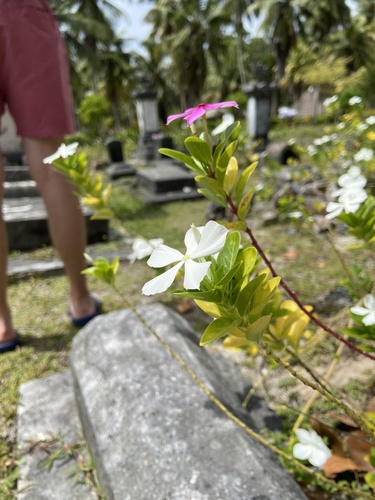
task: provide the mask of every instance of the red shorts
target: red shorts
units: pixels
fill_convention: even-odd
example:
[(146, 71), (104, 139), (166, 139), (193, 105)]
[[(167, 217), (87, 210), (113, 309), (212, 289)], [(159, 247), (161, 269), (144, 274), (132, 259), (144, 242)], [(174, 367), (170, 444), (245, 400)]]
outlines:
[(56, 22), (47, 0), (0, 0), (0, 118), (6, 104), (16, 123), (18, 136), (35, 138), (60, 137), (74, 132), (74, 124), (72, 112), (72, 100), (69, 79), (69, 72), (65, 48)]

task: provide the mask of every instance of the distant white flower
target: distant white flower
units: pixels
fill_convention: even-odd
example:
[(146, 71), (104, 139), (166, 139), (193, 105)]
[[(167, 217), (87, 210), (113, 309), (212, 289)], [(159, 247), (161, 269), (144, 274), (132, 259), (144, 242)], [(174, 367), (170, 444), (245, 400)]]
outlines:
[(319, 146), (320, 146), (327, 143), (331, 141), (331, 136), (327, 135), (325, 135), (320, 138), (316, 139), (313, 141), (314, 145)]
[(367, 326), (374, 325), (375, 323), (375, 298), (372, 294), (367, 294), (363, 299), (363, 305), (366, 307), (356, 306), (351, 308), (350, 311), (354, 314), (364, 316), (362, 320), (363, 324)]
[(367, 183), (367, 179), (361, 175), (361, 171), (359, 167), (353, 165), (346, 173), (338, 178), (338, 185), (342, 188), (337, 190), (332, 193), (333, 196), (341, 196), (345, 195), (349, 192), (355, 191), (362, 190), (362, 197), (364, 197), (363, 202), (367, 197), (367, 193), (363, 189)]
[(374, 155), (374, 153), (372, 149), (366, 148), (362, 148), (353, 156), (354, 160), (358, 162), (361, 161), (369, 161), (373, 159)]
[(46, 164), (51, 164), (57, 159), (61, 158), (65, 159), (74, 154), (75, 154), (77, 148), (79, 144), (78, 142), (75, 142), (69, 145), (61, 144), (55, 153), (43, 159), (43, 163)]
[(164, 240), (162, 238), (154, 239), (147, 240), (142, 238), (135, 238), (132, 247), (133, 252), (129, 255), (129, 259), (132, 264), (136, 260), (141, 260), (146, 257), (151, 255), (151, 254), (156, 247), (163, 244)]
[(312, 145), (309, 145), (307, 148), (307, 152), (310, 156), (314, 156), (318, 151), (316, 147)]
[(222, 118), (222, 122), (213, 130), (211, 131), (212, 135), (218, 135), (225, 131), (231, 124), (233, 124), (235, 119), (233, 114), (227, 112), (223, 114)]
[(289, 218), (301, 218), (303, 215), (303, 213), (299, 211), (292, 211), (294, 212), (290, 212), (288, 215)]
[(346, 123), (341, 122), (337, 125), (337, 129), (340, 130), (344, 129), (346, 125), (344, 124)]
[(337, 101), (338, 97), (339, 96), (335, 95), (331, 97), (324, 100), (323, 102), (323, 106), (326, 107), (330, 106), (332, 104)]
[(147, 263), (151, 267), (160, 268), (176, 262), (178, 263), (170, 269), (146, 283), (143, 287), (142, 292), (145, 296), (163, 292), (169, 288), (173, 282), (180, 268), (185, 265), (185, 272), (183, 285), (186, 290), (199, 289), (200, 284), (207, 273), (212, 262), (207, 261), (203, 262), (197, 262), (192, 259), (198, 259), (214, 255), (223, 248), (228, 233), (227, 229), (214, 221), (210, 221), (203, 227), (198, 228), (193, 225), (186, 233), (185, 238), (186, 253), (184, 255), (179, 251), (172, 248), (166, 245), (159, 245), (152, 253)]
[(365, 121), (368, 125), (374, 125), (375, 123), (375, 115), (371, 115), (373, 116), (369, 116)]
[(362, 102), (362, 98), (358, 96), (354, 96), (350, 98), (348, 102), (349, 105), (352, 106), (356, 104), (358, 104)]
[(321, 469), (332, 454), (331, 450), (327, 446), (319, 435), (313, 430), (297, 429), (296, 432), (299, 442), (293, 446), (293, 456), (300, 460), (308, 460), (310, 464)]
[(294, 117), (297, 115), (297, 111), (293, 108), (285, 106), (283, 106), (279, 108), (278, 113), (278, 117), (281, 119), (289, 119)]
[(362, 202), (366, 200), (368, 194), (362, 189), (354, 190), (344, 192), (339, 198), (337, 202), (329, 202), (326, 208), (327, 214), (325, 217), (328, 219), (332, 219), (340, 215), (343, 211), (346, 213), (355, 213), (359, 208)]
[(357, 126), (357, 130), (361, 132), (362, 131), (366, 130), (368, 128), (368, 124), (364, 123), (362, 123)]

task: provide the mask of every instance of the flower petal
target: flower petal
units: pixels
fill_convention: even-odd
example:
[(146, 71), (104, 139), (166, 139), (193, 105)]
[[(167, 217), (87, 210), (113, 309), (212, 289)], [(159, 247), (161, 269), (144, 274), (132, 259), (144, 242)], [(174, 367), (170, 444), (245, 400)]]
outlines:
[(57, 151), (55, 153), (43, 159), (43, 163), (46, 164), (51, 164), (57, 159), (61, 156), (59, 154)]
[(221, 108), (232, 107), (239, 108), (239, 106), (236, 101), (224, 101), (226, 102), (222, 102), (210, 104), (206, 104), (204, 105), (205, 109), (210, 110)]
[(147, 262), (147, 264), (151, 267), (157, 268), (165, 266), (181, 260), (184, 258), (183, 254), (177, 250), (163, 244), (155, 248)]
[(193, 108), (190, 108), (182, 113), (170, 115), (167, 119), (166, 125), (168, 125), (173, 121), (180, 118), (185, 118), (187, 114), (189, 114)]
[(370, 326), (375, 324), (375, 312), (371, 312), (365, 316), (362, 320), (363, 324), (367, 326)]
[(166, 291), (170, 287), (174, 280), (177, 274), (178, 270), (182, 267), (183, 263), (181, 261), (170, 269), (158, 276), (149, 281), (143, 286), (142, 291), (143, 295), (152, 295)]
[(332, 454), (330, 449), (325, 445), (323, 446), (325, 447), (315, 447), (313, 448), (309, 458), (308, 459), (311, 465), (320, 468), (325, 464), (328, 459)]
[(194, 289), (195, 290), (200, 288), (200, 285), (203, 279), (206, 275), (211, 264), (211, 262), (196, 262), (190, 259), (185, 262), (185, 268), (184, 285), (183, 285), (186, 290)]
[(311, 451), (311, 447), (309, 446), (311, 445), (298, 443), (294, 445), (293, 450), (293, 456), (298, 459), (301, 460), (306, 460), (309, 458)]
[(190, 127), (194, 121), (195, 121), (201, 117), (206, 113), (206, 110), (203, 108), (205, 107), (198, 106), (192, 110), (185, 118), (187, 122), (187, 123)]
[(298, 428), (295, 432), (299, 441), (303, 444), (310, 444), (312, 440), (310, 431), (303, 429)]
[[(192, 227), (186, 232), (184, 241), (186, 248), (186, 254), (190, 255), (191, 252), (198, 246), (204, 226), (196, 227), (194, 225), (194, 228)], [(199, 235), (199, 240), (198, 238), (198, 234), (195, 232), (198, 231)]]
[(204, 227), (202, 231), (201, 239), (198, 246), (190, 253), (188, 255), (192, 258), (197, 258), (209, 256), (214, 254), (220, 251), (224, 246), (228, 230), (223, 226), (214, 221), (209, 221)]
[(368, 294), (364, 297), (363, 302), (363, 304), (370, 310), (371, 310), (375, 311), (375, 298), (373, 295), (369, 294)]
[(370, 311), (366, 308), (360, 306), (356, 306), (351, 308), (350, 307), (350, 312), (351, 312), (356, 315), (363, 316), (368, 314), (369, 312)]
[(327, 213), (325, 217), (325, 218), (330, 219), (332, 219), (340, 215), (344, 208), (342, 204), (340, 203), (333, 202), (329, 202), (326, 208)]

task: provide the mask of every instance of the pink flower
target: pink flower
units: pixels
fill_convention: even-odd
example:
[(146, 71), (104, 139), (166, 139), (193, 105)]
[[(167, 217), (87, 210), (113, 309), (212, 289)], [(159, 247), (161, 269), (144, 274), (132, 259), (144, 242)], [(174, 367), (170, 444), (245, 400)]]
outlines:
[(223, 102), (211, 104), (199, 104), (198, 106), (188, 109), (182, 113), (178, 114), (170, 115), (167, 120), (167, 126), (176, 119), (180, 118), (184, 118), (189, 126), (195, 121), (201, 117), (206, 113), (206, 110), (212, 110), (220, 108), (233, 107), (239, 108), (238, 104), (234, 101), (226, 101), (228, 102)]

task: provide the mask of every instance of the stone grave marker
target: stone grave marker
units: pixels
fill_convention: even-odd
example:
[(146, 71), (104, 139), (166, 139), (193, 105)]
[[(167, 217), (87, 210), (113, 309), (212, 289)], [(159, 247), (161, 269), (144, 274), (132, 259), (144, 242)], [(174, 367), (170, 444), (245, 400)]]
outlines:
[(106, 171), (110, 178), (113, 180), (126, 176), (135, 175), (135, 169), (130, 165), (124, 161), (123, 149), (121, 141), (116, 139), (108, 139), (105, 144), (110, 162), (110, 164)]

